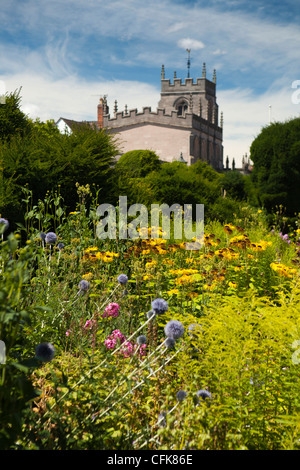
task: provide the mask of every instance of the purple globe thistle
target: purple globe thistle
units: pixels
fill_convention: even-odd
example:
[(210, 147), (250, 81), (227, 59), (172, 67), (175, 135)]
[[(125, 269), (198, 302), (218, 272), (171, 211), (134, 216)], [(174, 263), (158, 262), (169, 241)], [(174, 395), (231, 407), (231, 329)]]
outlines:
[(158, 315), (163, 314), (168, 310), (168, 304), (166, 300), (159, 298), (154, 299), (151, 304), (153, 312)]
[(153, 318), (153, 320), (155, 316), (156, 316), (154, 312), (151, 310), (146, 313), (148, 314), (146, 314), (148, 319)]
[(165, 326), (164, 330), (167, 337), (172, 338), (175, 340), (179, 339), (184, 333), (184, 328), (181, 322), (177, 320), (170, 320)]
[(200, 398), (204, 400), (209, 399), (213, 398), (212, 397), (211, 393), (209, 391), (202, 389), (196, 392), (197, 399)]
[(45, 241), (46, 243), (52, 245), (56, 243), (57, 239), (57, 235), (53, 232), (49, 232), (46, 234)]
[(175, 340), (173, 338), (169, 337), (165, 339), (164, 343), (167, 348), (173, 348), (175, 345)]
[(81, 293), (88, 291), (88, 290), (90, 286), (89, 282), (85, 280), (82, 280), (80, 281), (78, 286)]
[(147, 343), (147, 339), (145, 335), (141, 335), (137, 337), (137, 344), (139, 345), (143, 345)]
[(41, 240), (44, 242), (46, 237), (46, 234), (43, 232), (41, 232), (40, 235)]
[(54, 358), (55, 354), (55, 349), (53, 345), (51, 343), (47, 342), (43, 342), (37, 346), (35, 350), (35, 354), (36, 358), (44, 362), (49, 362)]
[(176, 393), (176, 397), (178, 401), (182, 401), (186, 398), (187, 394), (185, 391), (181, 390)]
[(4, 218), (0, 218), (0, 230), (2, 227), (3, 232), (7, 230), (9, 226), (9, 224), (8, 220)]
[(127, 275), (123, 274), (120, 274), (117, 279), (119, 283), (125, 285), (128, 281), (128, 279)]
[(60, 242), (59, 244), (58, 242), (57, 248), (60, 250), (62, 250), (64, 247), (65, 246), (64, 243)]

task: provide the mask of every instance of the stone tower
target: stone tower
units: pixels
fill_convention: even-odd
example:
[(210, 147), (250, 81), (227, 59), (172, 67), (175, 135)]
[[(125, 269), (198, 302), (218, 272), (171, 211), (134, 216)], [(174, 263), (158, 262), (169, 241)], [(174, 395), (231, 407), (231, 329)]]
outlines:
[(218, 125), (218, 106), (216, 100), (216, 71), (214, 70), (212, 82), (206, 78), (206, 66), (204, 62), (202, 72), (202, 77), (196, 79), (196, 83), (192, 78), (186, 78), (184, 82), (179, 78), (176, 77), (176, 72), (174, 72), (173, 84), (169, 79), (165, 79), (165, 73), (164, 66), (162, 66), (161, 77), (161, 98), (158, 104), (158, 107), (164, 109), (167, 114), (169, 114), (174, 110), (178, 111), (178, 116), (183, 116), (187, 113), (191, 113), (200, 117), (206, 120), (211, 124)]

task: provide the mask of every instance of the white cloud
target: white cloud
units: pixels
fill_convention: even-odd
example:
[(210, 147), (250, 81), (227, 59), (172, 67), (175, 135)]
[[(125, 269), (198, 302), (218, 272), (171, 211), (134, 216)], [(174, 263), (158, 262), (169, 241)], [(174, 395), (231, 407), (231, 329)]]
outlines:
[(264, 93), (258, 96), (255, 95), (252, 90), (235, 89), (220, 91), (218, 95), (219, 108), (224, 112), (223, 142), (224, 146), (224, 162), (228, 154), (231, 161), (234, 157), (236, 163), (240, 165), (242, 157), (246, 152), (249, 155), (250, 146), (255, 137), (259, 134), (263, 127), (267, 126), (271, 122), (280, 122), (300, 116), (300, 105), (293, 104), (291, 99), (292, 93), (291, 83), (286, 82), (284, 86), (276, 88), (272, 86)]
[(21, 109), (32, 119), (39, 118), (43, 121), (50, 119), (58, 120), (61, 117), (77, 120), (96, 120), (97, 116), (97, 107), (100, 96), (107, 95), (108, 102), (111, 114), (113, 114), (114, 100), (118, 100), (118, 110), (122, 112), (127, 104), (128, 109), (137, 108), (141, 110), (143, 106), (150, 106), (155, 110), (159, 100), (159, 90), (153, 86), (148, 84), (136, 81), (123, 81), (119, 80), (113, 81), (88, 81), (74, 75), (57, 80), (53, 80), (51, 76), (31, 74), (21, 74), (6, 77), (5, 84), (7, 92), (13, 92), (21, 87)]
[(218, 48), (217, 50), (213, 51), (213, 53), (211, 54), (216, 55), (222, 55), (227, 54), (227, 51), (226, 50), (222, 50)]
[(168, 27), (166, 30), (167, 33), (174, 33), (179, 31), (185, 28), (186, 23), (181, 21), (182, 22), (177, 22)]
[(183, 38), (179, 40), (178, 40), (177, 44), (179, 48), (188, 49), (199, 50), (205, 47), (205, 45), (201, 41), (189, 38)]

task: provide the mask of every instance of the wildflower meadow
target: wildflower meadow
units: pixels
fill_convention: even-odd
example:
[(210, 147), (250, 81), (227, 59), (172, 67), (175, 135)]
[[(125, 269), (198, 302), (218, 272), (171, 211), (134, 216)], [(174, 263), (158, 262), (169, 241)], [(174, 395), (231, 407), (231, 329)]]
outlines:
[(0, 219), (1, 240), (0, 245), (0, 337), (1, 341), (0, 360), (0, 448), (26, 450), (270, 450), (300, 450), (300, 444), (300, 267), (300, 224), (283, 234), (276, 224), (270, 229), (264, 211), (244, 205), (230, 225), (213, 219), (206, 222), (201, 249), (188, 250), (185, 240), (165, 239), (161, 226), (159, 238), (99, 239), (96, 233), (98, 200), (91, 202), (88, 210), (82, 197), (73, 213), (66, 212), (59, 195), (48, 193), (47, 201), (31, 207), (31, 191), (24, 189), (27, 208), (24, 225), (9, 233), (9, 219)]

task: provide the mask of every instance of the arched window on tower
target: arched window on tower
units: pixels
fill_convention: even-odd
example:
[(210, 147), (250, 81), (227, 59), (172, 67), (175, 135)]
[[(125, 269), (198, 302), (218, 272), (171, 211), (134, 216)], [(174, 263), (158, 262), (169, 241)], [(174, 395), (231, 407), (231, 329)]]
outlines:
[(187, 100), (183, 99), (178, 99), (174, 105), (175, 108), (178, 112), (178, 116), (184, 116), (185, 114), (188, 110), (188, 104)]

